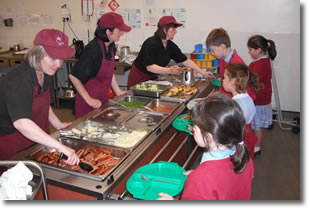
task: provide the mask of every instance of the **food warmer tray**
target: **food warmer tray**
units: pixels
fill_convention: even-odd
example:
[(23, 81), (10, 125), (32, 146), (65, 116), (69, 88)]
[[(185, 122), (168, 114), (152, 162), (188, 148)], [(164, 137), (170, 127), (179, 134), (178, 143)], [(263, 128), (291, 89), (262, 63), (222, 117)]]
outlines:
[[(158, 86), (159, 90), (157, 91), (146, 90), (136, 89), (137, 84), (129, 89), (132, 89), (134, 95), (150, 97), (157, 98), (159, 98), (162, 93), (166, 91), (166, 90), (170, 88), (170, 86), (169, 85), (155, 84), (149, 83), (145, 83), (149, 85), (154, 85)], [(144, 83), (140, 83), (138, 85), (142, 84)]]
[(74, 128), (60, 131), (60, 135), (64, 137), (93, 142), (100, 144), (108, 145), (112, 145), (116, 147), (124, 148), (132, 150), (134, 148), (144, 139), (145, 139), (152, 130), (144, 128), (136, 128), (132, 126), (126, 125), (118, 125), (100, 122), (89, 120), (82, 122), (76, 126)]
[(145, 106), (156, 112), (170, 114), (181, 104), (181, 102), (165, 99), (167, 100), (159, 99), (153, 99), (150, 103)]
[(143, 128), (154, 129), (167, 117), (167, 114), (165, 114), (157, 112), (143, 111), (141, 111), (139, 112), (131, 118), (127, 120), (124, 124), (127, 125), (134, 125), (139, 128)]
[(129, 118), (134, 114), (132, 110), (128, 109), (121, 108), (115, 107), (111, 107), (104, 109), (104, 110), (91, 118), (92, 120), (102, 122), (102, 121), (106, 122), (117, 123), (115, 124), (120, 124)]
[(139, 107), (133, 108), (125, 106), (128, 109), (135, 109), (140, 108), (151, 102), (152, 99), (151, 98), (139, 96), (127, 95), (128, 96), (124, 97), (117, 101), (117, 102), (121, 107), (123, 102), (140, 102), (141, 104), (141, 106)]
[(198, 88), (198, 91), (196, 93), (189, 95), (183, 95), (169, 96), (165, 95), (168, 93), (168, 90), (164, 92), (161, 96), (161, 99), (166, 100), (170, 100), (179, 102), (183, 102), (185, 103), (196, 97), (199, 93), (200, 92)]
[(42, 147), (37, 150), (34, 151), (27, 156), (26, 155), (26, 159), (36, 161), (42, 166), (48, 168), (52, 169), (69, 174), (79, 176), (85, 178), (91, 179), (97, 181), (102, 181), (108, 176), (127, 158), (130, 153), (130, 150), (118, 148), (111, 146), (106, 145), (102, 145), (94, 143), (85, 142), (66, 138), (60, 138), (59, 141), (63, 144), (68, 146), (76, 150), (83, 148), (93, 148), (102, 149), (106, 150), (110, 152), (113, 159), (119, 159), (119, 162), (103, 174), (101, 175), (94, 175), (85, 171), (84, 172), (72, 170), (72, 169), (62, 167), (42, 162), (37, 160), (40, 155), (40, 154), (44, 153), (49, 152), (49, 153), (56, 152), (56, 150), (48, 147)]

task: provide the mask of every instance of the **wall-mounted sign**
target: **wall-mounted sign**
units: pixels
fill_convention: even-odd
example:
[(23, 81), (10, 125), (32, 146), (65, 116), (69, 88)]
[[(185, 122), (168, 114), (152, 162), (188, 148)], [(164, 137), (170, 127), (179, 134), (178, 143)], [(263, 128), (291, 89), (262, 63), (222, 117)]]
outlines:
[(108, 5), (108, 6), (111, 10), (112, 11), (114, 12), (118, 7), (119, 9), (119, 3), (115, 0), (111, 0)]

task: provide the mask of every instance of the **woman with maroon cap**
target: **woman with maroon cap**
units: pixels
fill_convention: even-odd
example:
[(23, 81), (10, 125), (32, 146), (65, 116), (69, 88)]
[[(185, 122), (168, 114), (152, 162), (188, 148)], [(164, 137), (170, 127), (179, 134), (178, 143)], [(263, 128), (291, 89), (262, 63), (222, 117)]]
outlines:
[(97, 28), (95, 32), (95, 37), (84, 49), (79, 59), (75, 65), (69, 77), (77, 91), (75, 102), (75, 117), (78, 118), (88, 113), (94, 109), (98, 108), (109, 99), (108, 95), (109, 89), (112, 87), (117, 96), (127, 93), (121, 90), (117, 82), (113, 73), (114, 71), (115, 62), (114, 57), (116, 50), (115, 44), (125, 32), (129, 32), (132, 28), (124, 23), (122, 16), (116, 13), (110, 12), (105, 14), (99, 19)]
[(176, 28), (182, 26), (182, 24), (177, 22), (173, 16), (164, 16), (159, 19), (158, 26), (157, 30), (153, 36), (145, 40), (139, 53), (132, 66), (128, 79), (128, 87), (134, 86), (135, 84), (156, 78), (158, 74), (178, 74), (180, 71), (180, 67), (176, 65), (171, 66), (167, 66), (172, 58), (176, 63), (181, 63), (185, 66), (193, 69), (197, 72), (207, 77), (214, 78), (212, 72), (206, 72), (200, 69), (192, 60), (187, 58), (181, 51), (177, 45), (172, 41), (177, 31)]
[(63, 32), (53, 29), (44, 29), (37, 34), (34, 40), (34, 46), (28, 52), (25, 57), (25, 61), (12, 70), (5, 76), (0, 79), (0, 160), (8, 159), (15, 154), (36, 143), (42, 144), (49, 147), (54, 148), (59, 152), (66, 154), (69, 158), (65, 162), (69, 164), (78, 164), (79, 160), (74, 150), (62, 144), (57, 140), (49, 135), (49, 122), (57, 129), (61, 129), (66, 127), (71, 124), (60, 121), (53, 111), (50, 105), (50, 84), (52, 77), (63, 64), (63, 59), (74, 56), (75, 50), (68, 45), (68, 38)]

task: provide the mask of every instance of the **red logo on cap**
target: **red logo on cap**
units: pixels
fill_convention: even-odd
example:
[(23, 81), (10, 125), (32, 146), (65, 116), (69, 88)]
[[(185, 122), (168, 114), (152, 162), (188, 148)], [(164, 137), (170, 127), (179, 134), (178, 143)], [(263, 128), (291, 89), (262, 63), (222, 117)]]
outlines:
[(56, 37), (56, 42), (60, 47), (60, 45), (64, 45), (64, 42), (63, 42), (61, 37)]

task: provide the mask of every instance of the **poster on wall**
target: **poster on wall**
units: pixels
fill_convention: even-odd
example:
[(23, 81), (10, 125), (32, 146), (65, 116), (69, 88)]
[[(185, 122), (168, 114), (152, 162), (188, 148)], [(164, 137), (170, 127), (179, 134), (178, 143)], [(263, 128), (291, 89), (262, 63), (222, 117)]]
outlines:
[(125, 23), (133, 28), (141, 28), (141, 10), (139, 9), (118, 9), (117, 11), (123, 18)]
[(147, 8), (145, 9), (144, 10), (144, 27), (147, 28), (157, 27), (157, 24), (159, 20), (162, 16), (174, 16), (178, 22), (182, 23), (184, 25), (180, 28), (185, 28), (186, 20), (186, 12), (185, 8)]

